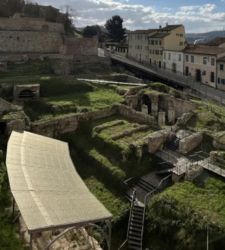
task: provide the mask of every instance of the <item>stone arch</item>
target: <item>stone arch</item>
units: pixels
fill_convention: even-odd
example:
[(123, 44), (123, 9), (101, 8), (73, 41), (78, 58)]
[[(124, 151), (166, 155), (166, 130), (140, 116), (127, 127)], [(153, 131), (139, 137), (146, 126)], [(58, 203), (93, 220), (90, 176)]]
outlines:
[(35, 93), (31, 90), (29, 89), (25, 89), (21, 91), (18, 96), (20, 100), (21, 97), (21, 99), (24, 98), (34, 98), (35, 97)]
[(148, 108), (148, 114), (151, 114), (152, 110), (152, 102), (149, 96), (145, 94), (142, 96), (142, 104), (146, 105)]

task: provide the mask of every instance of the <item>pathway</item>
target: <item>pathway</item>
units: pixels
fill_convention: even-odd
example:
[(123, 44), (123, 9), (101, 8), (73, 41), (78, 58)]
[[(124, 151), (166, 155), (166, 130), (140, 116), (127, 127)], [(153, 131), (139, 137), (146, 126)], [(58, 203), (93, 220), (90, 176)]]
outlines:
[(203, 97), (208, 98), (214, 100), (223, 104), (225, 104), (225, 92), (198, 82), (197, 82), (192, 78), (178, 73), (174, 73), (168, 70), (161, 69), (157, 67), (153, 67), (152, 65), (143, 64), (127, 58), (125, 57), (120, 56), (116, 54), (111, 54), (110, 57), (114, 60), (132, 67), (155, 76), (167, 81), (172, 81), (183, 87), (187, 87), (197, 92), (203, 96)]

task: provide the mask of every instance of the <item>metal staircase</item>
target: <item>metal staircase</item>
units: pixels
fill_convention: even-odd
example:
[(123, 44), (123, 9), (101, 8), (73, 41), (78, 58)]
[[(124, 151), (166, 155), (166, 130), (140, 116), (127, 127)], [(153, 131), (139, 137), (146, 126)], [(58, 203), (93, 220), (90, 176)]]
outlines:
[(153, 181), (149, 182), (146, 181), (142, 178), (138, 179), (138, 180), (135, 186), (137, 188), (141, 188), (145, 193), (145, 195), (144, 202), (140, 202), (138, 199), (136, 190), (134, 187), (132, 195), (127, 195), (128, 198), (131, 202), (130, 214), (129, 219), (127, 233), (127, 238), (125, 242), (120, 246), (119, 250), (121, 249), (138, 250), (142, 250), (144, 246), (142, 246), (144, 230), (145, 212), (148, 200), (151, 197), (156, 193), (161, 191), (162, 190), (170, 184), (170, 180), (171, 174), (170, 174), (165, 177), (161, 179), (161, 180), (156, 187), (155, 183)]

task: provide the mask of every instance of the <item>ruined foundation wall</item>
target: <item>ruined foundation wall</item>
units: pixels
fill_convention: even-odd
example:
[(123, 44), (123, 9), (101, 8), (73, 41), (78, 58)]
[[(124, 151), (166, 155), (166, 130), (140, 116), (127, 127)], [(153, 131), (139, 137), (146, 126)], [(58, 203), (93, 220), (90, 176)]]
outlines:
[(31, 124), (31, 131), (35, 133), (51, 137), (56, 137), (60, 135), (61, 134), (63, 134), (76, 131), (81, 123), (81, 122), (86, 121), (92, 121), (108, 117), (115, 114), (116, 110), (113, 108), (108, 108), (97, 111), (90, 112), (84, 113), (79, 113), (70, 115), (66, 115), (62, 117), (57, 118), (47, 121), (43, 121), (35, 122)]
[(156, 122), (155, 118), (149, 115), (147, 115), (141, 112), (139, 112), (125, 105), (119, 105), (117, 106), (118, 112), (119, 114), (123, 116), (136, 122), (143, 123), (143, 124), (147, 124), (151, 125), (156, 126)]

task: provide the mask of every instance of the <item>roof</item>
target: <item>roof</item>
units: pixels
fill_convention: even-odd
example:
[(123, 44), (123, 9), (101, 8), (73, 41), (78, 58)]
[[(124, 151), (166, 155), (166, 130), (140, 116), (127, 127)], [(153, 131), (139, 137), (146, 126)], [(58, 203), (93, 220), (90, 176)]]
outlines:
[(179, 25), (168, 25), (161, 29), (163, 31), (171, 31), (184, 25), (180, 24), (177, 24)]
[(214, 39), (207, 43), (207, 45), (214, 46), (218, 46), (224, 43), (225, 43), (225, 37), (218, 37)]
[(196, 45), (191, 45), (187, 46), (184, 50), (184, 53), (199, 54), (213, 55), (217, 55), (223, 53), (225, 53), (225, 48), (220, 48), (217, 46), (213, 46), (198, 44)]
[(19, 133), (13, 131), (8, 142), (7, 153), (7, 158), (6, 162), (11, 191), (14, 197), (23, 218), (25, 222), (29, 232), (38, 231), (56, 228), (73, 226), (77, 225), (82, 226), (91, 222), (96, 222), (111, 218), (111, 214), (107, 210), (88, 189), (78, 174), (70, 157), (68, 144), (64, 142), (46, 137), (27, 132)]
[(225, 56), (223, 57), (218, 59), (219, 62), (225, 62)]
[(158, 29), (148, 29), (146, 30), (139, 30), (131, 31), (127, 34), (148, 34), (158, 31)]
[(170, 35), (169, 33), (157, 32), (157, 33), (150, 35), (149, 38), (163, 38)]

